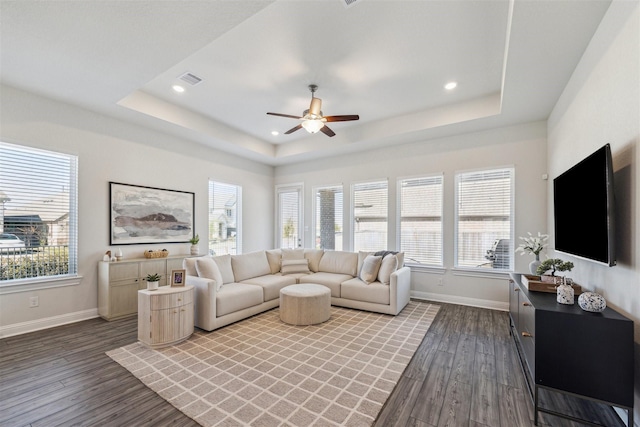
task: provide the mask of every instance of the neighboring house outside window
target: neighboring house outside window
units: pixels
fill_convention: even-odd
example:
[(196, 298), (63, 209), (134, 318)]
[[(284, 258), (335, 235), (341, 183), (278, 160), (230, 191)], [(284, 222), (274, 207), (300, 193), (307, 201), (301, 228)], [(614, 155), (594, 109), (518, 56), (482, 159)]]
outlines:
[(424, 265), (441, 267), (443, 263), (443, 225), (442, 220), (443, 198), (443, 176), (441, 175), (401, 179), (398, 182), (398, 203), (399, 207), (398, 228), (399, 250), (405, 253), (405, 264), (411, 264)]
[(71, 277), (77, 276), (77, 156), (31, 148), (18, 145), (0, 142), (0, 287), (4, 281), (13, 283), (25, 279), (45, 279)]
[(514, 191), (514, 168), (509, 168), (465, 172), (456, 174), (456, 212), (455, 217), (456, 239), (455, 266), (459, 268), (487, 268), (503, 270), (512, 270), (513, 262), (513, 245)]
[(352, 210), (353, 214), (352, 221), (353, 250), (356, 252), (361, 251), (377, 251), (387, 249), (388, 223), (388, 181), (381, 181), (358, 183), (352, 185)]
[(343, 251), (343, 188), (341, 184), (334, 186), (320, 187), (315, 190), (315, 216), (314, 220), (315, 234), (314, 248), (318, 249), (333, 250)]
[(241, 211), (242, 187), (235, 185), (213, 181), (209, 181), (209, 231), (208, 240), (209, 254), (214, 255), (222, 255), (229, 254), (233, 255), (242, 253), (241, 242), (242, 244), (241, 231)]

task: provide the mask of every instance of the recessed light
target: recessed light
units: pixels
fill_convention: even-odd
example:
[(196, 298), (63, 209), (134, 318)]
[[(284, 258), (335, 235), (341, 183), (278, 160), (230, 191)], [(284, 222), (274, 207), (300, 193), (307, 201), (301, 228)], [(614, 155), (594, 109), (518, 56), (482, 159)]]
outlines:
[(179, 93), (183, 93), (185, 91), (184, 87), (183, 87), (179, 85), (173, 85), (172, 88), (175, 92)]
[(273, 131), (270, 133), (274, 136), (280, 135), (279, 134), (279, 132), (277, 131)]
[(446, 84), (445, 84), (444, 88), (448, 90), (451, 90), (457, 87), (457, 82), (450, 82)]

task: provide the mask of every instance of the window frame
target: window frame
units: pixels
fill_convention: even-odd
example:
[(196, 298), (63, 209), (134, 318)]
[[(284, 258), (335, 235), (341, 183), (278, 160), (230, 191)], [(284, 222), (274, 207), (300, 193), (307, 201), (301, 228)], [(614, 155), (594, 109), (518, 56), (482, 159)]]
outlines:
[[(209, 230), (211, 219), (211, 193), (209, 193), (209, 187), (213, 184), (217, 184), (235, 187), (236, 191), (236, 247), (235, 254), (242, 254), (242, 199), (243, 189), (241, 185), (224, 181), (218, 180), (214, 178), (208, 178), (207, 223), (207, 254), (210, 254), (210, 247), (211, 243)], [(227, 210), (225, 207), (225, 216)]]
[(356, 197), (355, 198), (356, 186), (366, 184), (386, 183), (386, 196), (387, 200), (385, 205), (386, 209), (386, 235), (384, 247), (379, 250), (384, 250), (388, 248), (388, 241), (390, 232), (389, 227), (389, 178), (380, 178), (378, 179), (372, 179), (352, 182), (350, 186), (349, 215), (349, 224), (350, 228), (349, 237), (349, 248), (348, 250), (356, 252), (363, 250), (363, 249), (355, 249), (355, 235), (357, 227), (355, 222), (355, 203)]
[[(495, 277), (503, 277), (514, 271), (515, 265), (514, 249), (515, 217), (515, 188), (516, 172), (514, 164), (513, 165), (501, 166), (456, 171), (454, 177), (454, 259), (453, 270), (459, 275), (465, 275)], [(483, 173), (492, 172), (509, 171), (510, 175), (510, 182), (509, 186), (510, 196), (510, 210), (509, 214), (510, 222), (509, 227), (510, 241), (509, 259), (510, 269), (499, 269), (485, 268), (478, 266), (474, 267), (464, 266), (459, 266), (458, 240), (459, 236), (459, 190), (460, 176), (468, 174)]]
[[(79, 155), (61, 151), (57, 151), (2, 140), (0, 144), (0, 150), (5, 146), (14, 146), (18, 150), (23, 150), (27, 153), (31, 153), (65, 158), (69, 163), (69, 173), (68, 177), (69, 189), (69, 203), (67, 245), (69, 272), (64, 274), (4, 280), (0, 282), (0, 295), (69, 286), (78, 286), (83, 278), (79, 274), (78, 237), (78, 198), (79, 176)], [(3, 226), (6, 221), (3, 216)], [(3, 215), (6, 213), (3, 208)]]
[[(317, 220), (317, 194), (320, 190), (327, 189), (333, 189), (340, 188), (342, 195), (342, 212), (339, 213), (342, 217), (342, 248), (334, 250), (345, 251), (345, 246), (348, 242), (345, 239), (345, 217), (344, 213), (345, 209), (345, 195), (344, 186), (343, 182), (338, 184), (330, 185), (324, 185), (312, 187), (312, 226), (311, 224), (312, 232), (312, 238), (311, 247), (316, 249), (316, 244), (315, 240), (316, 236)], [(327, 250), (333, 250), (332, 248)]]
[(275, 186), (275, 198), (274, 205), (275, 213), (274, 248), (281, 248), (282, 239), (281, 234), (283, 228), (281, 223), (280, 200), (280, 194), (290, 192), (298, 192), (298, 243), (296, 248), (303, 248), (305, 244), (304, 215), (304, 183), (293, 183), (289, 184), (279, 184)]
[(440, 204), (440, 263), (436, 264), (422, 263), (413, 261), (405, 256), (405, 265), (415, 268), (428, 269), (440, 269), (444, 268), (444, 199), (445, 195), (444, 182), (444, 172), (437, 173), (416, 175), (400, 177), (397, 178), (396, 199), (397, 199), (396, 218), (396, 249), (403, 252), (402, 243), (402, 182), (415, 180), (440, 178), (440, 189), (441, 193)]

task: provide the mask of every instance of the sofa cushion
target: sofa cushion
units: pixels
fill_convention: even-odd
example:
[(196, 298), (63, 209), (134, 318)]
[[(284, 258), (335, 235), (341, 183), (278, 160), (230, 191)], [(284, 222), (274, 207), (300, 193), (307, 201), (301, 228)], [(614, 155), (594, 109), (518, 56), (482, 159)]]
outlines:
[(396, 255), (388, 255), (383, 258), (378, 274), (378, 281), (384, 285), (389, 285), (390, 281), (390, 277), (393, 272), (396, 271), (398, 264), (398, 259)]
[(234, 275), (231, 263), (231, 255), (227, 254), (213, 257), (212, 258), (217, 264), (222, 276), (224, 285), (225, 284), (234, 282)]
[(282, 252), (280, 249), (273, 249), (271, 250), (267, 250), (266, 253), (267, 259), (269, 263), (271, 271), (271, 274), (276, 274), (280, 271)]
[(280, 262), (282, 263), (281, 268), (281, 275), (304, 273), (310, 273), (309, 266), (309, 260), (305, 259), (300, 260), (296, 259), (297, 260), (290, 260), (284, 259)]
[(319, 264), (322, 257), (325, 251), (321, 249), (304, 249), (304, 257), (309, 260), (309, 269), (313, 272), (319, 272)]
[(363, 281), (368, 284), (374, 282), (378, 276), (378, 272), (380, 268), (382, 260), (381, 256), (368, 255), (364, 261), (358, 277)]
[(323, 285), (327, 287), (331, 290), (331, 296), (338, 298), (340, 297), (340, 284), (343, 282), (353, 278), (353, 276), (344, 274), (329, 273), (325, 272), (319, 272), (303, 276), (298, 279), (299, 283), (313, 283)]
[(365, 260), (368, 255), (373, 255), (373, 252), (359, 251), (358, 254), (357, 274), (356, 276), (359, 276), (363, 265)]
[(368, 284), (358, 278), (356, 278), (346, 281), (341, 284), (341, 297), (345, 299), (388, 305), (390, 304), (390, 287), (382, 284), (376, 281)]
[(243, 283), (261, 286), (263, 289), (263, 298), (265, 302), (268, 301), (279, 298), (279, 293), (282, 288), (296, 283), (297, 281), (295, 277), (289, 276), (283, 276), (279, 274), (274, 275), (271, 274), (253, 278), (243, 281)]
[(325, 252), (320, 260), (318, 272), (333, 273), (347, 275), (354, 277), (357, 276), (357, 268), (358, 254), (352, 252), (336, 251), (325, 251)]
[(304, 248), (299, 248), (293, 249), (283, 248), (281, 249), (282, 253), (282, 257), (283, 261), (285, 259), (289, 260), (294, 259), (304, 259)]
[(255, 277), (271, 274), (271, 270), (265, 251), (257, 251), (244, 254), (231, 256), (231, 263), (235, 280), (235, 282), (240, 282)]
[(216, 317), (218, 317), (261, 304), (263, 301), (263, 288), (256, 285), (241, 283), (230, 283), (224, 285), (216, 295)]
[(185, 274), (193, 276), (198, 276), (198, 274), (196, 268), (196, 260), (199, 259), (195, 257), (191, 257), (189, 258), (185, 258), (184, 257), (182, 265), (184, 270), (185, 268)]
[(223, 284), (223, 280), (222, 275), (218, 266), (214, 260), (210, 257), (204, 257), (200, 258), (195, 258), (195, 268), (198, 276), (204, 278), (210, 279), (216, 281), (216, 289), (219, 291)]

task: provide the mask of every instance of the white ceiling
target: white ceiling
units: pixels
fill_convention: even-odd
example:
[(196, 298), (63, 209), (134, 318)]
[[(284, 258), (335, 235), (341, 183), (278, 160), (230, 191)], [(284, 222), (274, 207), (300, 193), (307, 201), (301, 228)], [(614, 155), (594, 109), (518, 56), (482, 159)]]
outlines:
[[(456, 0), (396, 1), (358, 0), (347, 8), (343, 0), (255, 1), (122, 1), (116, 0), (72, 1), (0, 0), (0, 77), (3, 83), (261, 162), (276, 165), (513, 124), (546, 119), (610, 4), (610, 0)], [(266, 111), (297, 115), (309, 107), (308, 84), (317, 84), (325, 115), (360, 114), (360, 121), (329, 124), (337, 135), (333, 138), (300, 130), (288, 136), (282, 133), (300, 123), (295, 119), (267, 116)], [(170, 88), (184, 72), (191, 72), (204, 80), (179, 95)], [(449, 92), (442, 87), (449, 81), (459, 82), (457, 88)]]

